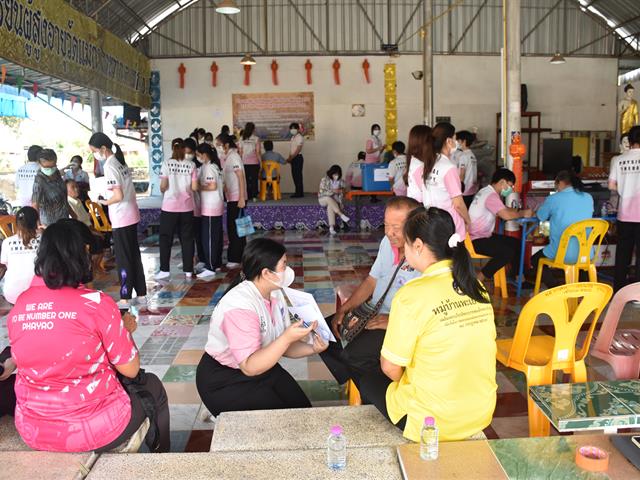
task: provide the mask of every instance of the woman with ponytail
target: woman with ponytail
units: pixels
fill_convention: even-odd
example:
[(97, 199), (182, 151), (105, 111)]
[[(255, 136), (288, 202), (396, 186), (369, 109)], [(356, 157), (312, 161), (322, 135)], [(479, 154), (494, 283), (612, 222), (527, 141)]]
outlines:
[(455, 128), (452, 124), (445, 122), (440, 122), (432, 129), (433, 148), (437, 156), (429, 161), (425, 161), (423, 175), (424, 186), (423, 203), (425, 207), (436, 207), (446, 210), (452, 217), (456, 228), (456, 232), (464, 240), (470, 220), (467, 208), (462, 195), (461, 183), (457, 168), (450, 159), (455, 147)]
[(409, 214), (404, 227), (405, 246), (404, 251), (407, 262), (414, 268), (422, 272), (422, 276), (407, 283), (394, 296), (387, 330), (381, 353), (381, 367), (384, 374), (372, 373), (362, 378), (360, 391), (364, 401), (372, 403), (394, 424), (403, 430), (406, 438), (418, 442), (423, 421), (428, 416), (434, 417), (443, 441), (462, 440), (479, 434), (491, 421), (496, 402), (496, 333), (493, 311), (487, 294), (482, 285), (477, 281), (470, 257), (455, 229), (450, 213), (435, 207), (427, 209), (420, 207)]
[(109, 216), (111, 222), (114, 251), (121, 289), (119, 307), (128, 307), (133, 291), (136, 290), (138, 307), (146, 308), (146, 283), (137, 236), (137, 226), (140, 220), (140, 215), (131, 173), (126, 163), (123, 153), (118, 145), (112, 142), (108, 136), (101, 132), (95, 132), (89, 140), (89, 146), (96, 161), (104, 163), (104, 174), (106, 179), (107, 187), (111, 194), (110, 199), (101, 201), (102, 205), (108, 206)]

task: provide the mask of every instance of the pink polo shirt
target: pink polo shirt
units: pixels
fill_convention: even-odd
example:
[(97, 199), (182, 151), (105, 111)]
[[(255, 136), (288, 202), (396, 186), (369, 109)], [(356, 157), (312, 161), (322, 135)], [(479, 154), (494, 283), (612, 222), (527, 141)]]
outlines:
[(131, 415), (130, 399), (118, 380), (114, 366), (128, 363), (134, 359), (138, 352), (129, 333), (124, 327), (120, 313), (114, 301), (103, 293), (82, 287), (51, 290), (46, 287), (41, 277), (35, 277), (30, 288), (20, 296), (6, 319), (13, 357), (18, 367), (15, 389), (17, 401), (15, 416), (16, 427), (25, 442), (34, 449), (51, 451), (74, 452), (90, 451), (108, 444), (117, 438), (129, 423)]

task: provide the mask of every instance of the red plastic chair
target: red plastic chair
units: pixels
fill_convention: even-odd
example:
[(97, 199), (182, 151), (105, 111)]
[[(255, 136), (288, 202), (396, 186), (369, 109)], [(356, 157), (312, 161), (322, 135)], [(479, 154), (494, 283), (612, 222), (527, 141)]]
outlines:
[(640, 282), (628, 285), (617, 292), (613, 298), (608, 308), (594, 346), (591, 351), (591, 355), (604, 361), (611, 366), (617, 380), (638, 379), (640, 375), (640, 329), (617, 329), (621, 315), (626, 303), (633, 301), (640, 301)]

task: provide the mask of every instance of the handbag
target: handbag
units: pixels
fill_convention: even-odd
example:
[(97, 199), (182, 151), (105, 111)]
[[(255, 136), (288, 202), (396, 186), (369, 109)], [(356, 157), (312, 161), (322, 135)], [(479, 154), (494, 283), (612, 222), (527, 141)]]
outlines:
[(250, 216), (246, 214), (244, 209), (241, 209), (238, 218), (235, 219), (236, 228), (238, 237), (245, 237), (254, 233), (255, 231), (252, 220)]
[[(345, 315), (342, 323), (341, 336), (347, 342), (353, 341), (364, 329), (369, 321), (376, 316), (377, 316), (396, 277), (400, 269), (404, 263), (404, 257), (400, 261), (383, 294), (377, 302), (373, 304), (368, 300)], [(353, 326), (349, 327), (353, 322)]]

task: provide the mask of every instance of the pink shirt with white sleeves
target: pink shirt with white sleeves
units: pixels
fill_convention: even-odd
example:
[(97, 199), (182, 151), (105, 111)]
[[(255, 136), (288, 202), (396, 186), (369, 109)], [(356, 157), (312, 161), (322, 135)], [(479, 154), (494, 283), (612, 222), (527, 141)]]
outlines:
[(463, 240), (466, 235), (466, 229), (464, 221), (453, 205), (452, 199), (462, 195), (461, 188), (461, 184), (457, 169), (449, 159), (445, 155), (440, 154), (430, 173), (428, 178), (425, 183), (425, 187), (423, 193), (423, 203), (425, 207), (437, 207), (447, 211), (453, 217), (456, 231)]
[(122, 200), (117, 203), (108, 206), (110, 221), (113, 228), (122, 228), (137, 224), (140, 220), (140, 215), (130, 169), (126, 165), (122, 165), (115, 156), (111, 156), (106, 161), (104, 167), (104, 174), (106, 181), (108, 190), (120, 189), (123, 196)]
[(474, 198), (469, 210), (469, 214), (471, 221), (469, 232), (470, 238), (473, 240), (480, 238), (489, 238), (494, 232), (497, 213), (506, 208), (500, 197), (492, 186), (488, 185), (479, 191)]
[(90, 451), (108, 444), (117, 438), (129, 423), (131, 415), (131, 400), (117, 378), (114, 365), (126, 364), (134, 360), (138, 353), (130, 334), (124, 327), (118, 307), (110, 297), (100, 292), (82, 287), (76, 289), (68, 287), (56, 290), (48, 289), (41, 277), (35, 277), (30, 288), (22, 294), (8, 316), (7, 326), (14, 359), (18, 367), (15, 389), (17, 401), (15, 416), (16, 428), (26, 443), (33, 449), (64, 452), (77, 452)]

